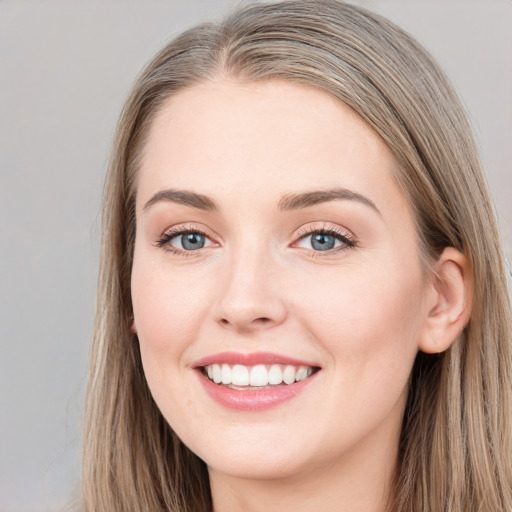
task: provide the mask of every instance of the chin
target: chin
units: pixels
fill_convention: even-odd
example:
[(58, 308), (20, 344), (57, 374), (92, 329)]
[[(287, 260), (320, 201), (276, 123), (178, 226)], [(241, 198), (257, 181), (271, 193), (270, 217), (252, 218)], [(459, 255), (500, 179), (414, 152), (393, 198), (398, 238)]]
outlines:
[(212, 461), (212, 464), (206, 463), (210, 473), (216, 472), (236, 478), (251, 480), (276, 480), (285, 479), (294, 476), (302, 471), (302, 461), (298, 460), (296, 454), (292, 453), (282, 457), (277, 457), (273, 454), (269, 454), (252, 457), (248, 456), (242, 457), (238, 456), (230, 458), (226, 457), (221, 460)]
[(304, 442), (289, 437), (285, 440), (282, 435), (282, 431), (274, 425), (271, 432), (253, 432), (249, 439), (247, 435), (239, 438), (235, 435), (212, 437), (211, 442), (204, 439), (199, 443), (195, 443), (192, 438), (188, 444), (188, 439), (184, 439), (185, 444), (200, 458), (205, 462), (210, 472), (216, 472), (244, 479), (280, 479), (289, 477), (304, 470), (309, 460), (312, 464), (316, 455), (308, 450), (304, 450)]

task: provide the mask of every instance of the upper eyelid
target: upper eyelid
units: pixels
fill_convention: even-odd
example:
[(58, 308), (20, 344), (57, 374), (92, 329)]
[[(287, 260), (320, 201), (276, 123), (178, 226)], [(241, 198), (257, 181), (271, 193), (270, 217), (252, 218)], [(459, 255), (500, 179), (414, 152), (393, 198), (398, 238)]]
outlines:
[[(184, 224), (179, 224), (175, 226), (172, 226), (163, 231), (158, 237), (156, 241), (155, 246), (159, 248), (164, 248), (170, 246), (169, 242), (176, 237), (177, 237), (186, 233), (198, 233), (204, 236), (212, 242), (217, 243), (214, 237), (209, 234), (207, 229), (197, 226), (195, 223), (190, 225)], [(202, 249), (184, 250), (173, 247), (173, 250), (177, 252), (190, 254)]]
[(192, 233), (196, 232), (204, 235), (209, 238), (214, 239), (216, 237), (210, 229), (201, 226), (195, 223), (188, 224), (186, 223), (181, 223), (167, 228), (160, 234), (160, 238), (161, 238), (167, 235), (171, 235), (176, 236), (185, 233)]
[[(294, 232), (292, 236), (292, 245), (296, 243), (301, 239), (309, 235), (321, 232), (329, 233), (343, 237), (354, 243), (357, 238), (353, 232), (339, 225), (316, 221), (309, 224), (304, 225)], [(215, 243), (223, 242), (222, 238), (213, 233), (210, 229), (193, 222), (194, 223), (181, 223), (167, 228), (159, 235), (157, 243), (165, 238), (170, 239), (185, 233), (192, 233), (196, 232), (203, 235)]]
[[(320, 257), (326, 257), (334, 255), (359, 246), (358, 240), (353, 232), (337, 224), (329, 224), (324, 222), (319, 225), (311, 224), (304, 226), (296, 233), (295, 238), (290, 247), (299, 248), (308, 252), (311, 256)], [(299, 244), (302, 240), (316, 233), (326, 233), (337, 238), (341, 242), (341, 246), (336, 247), (325, 251), (319, 251), (312, 249), (299, 247)]]
[(296, 231), (294, 236), (296, 240), (308, 235), (320, 232), (324, 232), (336, 234), (344, 237), (351, 240), (355, 240), (357, 237), (353, 231), (336, 224), (324, 223), (314, 223), (303, 226)]

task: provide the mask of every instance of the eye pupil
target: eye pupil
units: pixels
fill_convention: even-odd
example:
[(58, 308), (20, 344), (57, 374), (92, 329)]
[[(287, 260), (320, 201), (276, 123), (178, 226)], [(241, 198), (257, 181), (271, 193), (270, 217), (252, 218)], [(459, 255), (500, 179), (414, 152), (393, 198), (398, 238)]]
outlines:
[(311, 245), (315, 250), (324, 251), (334, 248), (336, 240), (335, 240), (334, 236), (328, 234), (322, 233), (317, 233), (312, 235)]
[(193, 250), (203, 248), (205, 243), (205, 236), (199, 233), (188, 233), (181, 236), (181, 243), (184, 249), (189, 250)]

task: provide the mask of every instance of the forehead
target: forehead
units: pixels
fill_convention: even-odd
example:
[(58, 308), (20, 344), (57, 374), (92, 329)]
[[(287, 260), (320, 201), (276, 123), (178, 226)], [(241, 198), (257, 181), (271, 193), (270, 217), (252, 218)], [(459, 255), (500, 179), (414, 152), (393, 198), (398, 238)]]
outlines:
[(146, 199), (158, 189), (167, 187), (192, 189), (213, 197), (247, 191), (269, 199), (273, 196), (314, 188), (331, 188), (341, 186), (378, 197), (384, 195), (400, 195), (393, 178), (396, 162), (383, 140), (356, 114), (345, 105), (325, 92), (313, 87), (276, 80), (245, 84), (225, 80), (193, 86), (169, 98), (157, 114), (151, 126), (144, 153), (138, 184), (137, 203)]

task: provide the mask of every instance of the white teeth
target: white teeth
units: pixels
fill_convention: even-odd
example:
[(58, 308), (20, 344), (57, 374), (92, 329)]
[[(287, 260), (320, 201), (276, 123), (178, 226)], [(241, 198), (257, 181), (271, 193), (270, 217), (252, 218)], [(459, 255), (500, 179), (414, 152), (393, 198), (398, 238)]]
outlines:
[(223, 364), (221, 368), (222, 385), (223, 384), (231, 384), (232, 380), (232, 374), (230, 366), (227, 364)]
[(222, 380), (221, 368), (220, 367), (218, 364), (214, 364), (213, 367), (213, 381), (216, 383), (220, 383)]
[(290, 365), (286, 366), (283, 372), (283, 381), (287, 384), (291, 384), (295, 382), (295, 380), (296, 370), (294, 366)]
[(232, 374), (231, 376), (232, 380), (232, 384), (239, 386), (249, 386), (249, 371), (247, 367), (242, 365), (234, 365), (232, 370)]
[(308, 377), (308, 368), (304, 366), (301, 366), (297, 371), (295, 376), (295, 380), (298, 381), (304, 380), (304, 379)]
[(270, 385), (281, 385), (283, 382), (288, 385), (307, 379), (313, 372), (313, 367), (307, 366), (299, 366), (274, 364), (269, 366), (260, 364), (250, 367), (238, 364), (232, 366), (226, 363), (218, 364), (207, 365), (204, 369), (209, 379), (218, 384), (240, 386), (248, 386), (261, 388)]
[(268, 373), (268, 383), (272, 385), (278, 385), (282, 383), (283, 379), (282, 371), (280, 365), (275, 364), (270, 367), (270, 369)]
[(253, 366), (250, 372), (250, 376), (249, 385), (252, 386), (266, 386), (269, 382), (269, 378), (267, 370), (265, 365), (259, 365)]

